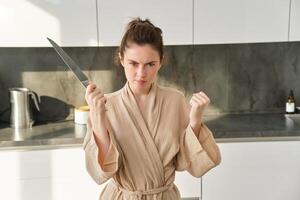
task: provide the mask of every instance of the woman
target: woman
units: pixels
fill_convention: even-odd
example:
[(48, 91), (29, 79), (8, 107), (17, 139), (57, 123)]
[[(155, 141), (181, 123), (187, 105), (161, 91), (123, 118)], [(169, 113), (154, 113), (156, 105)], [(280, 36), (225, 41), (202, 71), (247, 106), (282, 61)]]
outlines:
[(100, 199), (109, 200), (154, 199), (173, 200), (180, 199), (180, 193), (174, 184), (175, 170), (186, 170), (195, 177), (200, 177), (209, 170), (220, 163), (221, 157), (218, 147), (211, 132), (202, 122), (203, 113), (210, 101), (204, 92), (195, 93), (187, 105), (184, 95), (180, 92), (172, 88), (158, 86), (156, 80), (163, 58), (163, 50), (162, 33), (160, 28), (154, 26), (150, 21), (137, 18), (131, 21), (128, 25), (120, 46), (118, 50), (118, 58), (124, 69), (127, 81), (123, 88), (113, 93), (104, 95), (93, 83), (87, 87), (85, 98), (90, 108), (90, 117), (87, 126), (87, 133), (84, 143), (87, 170), (93, 179), (100, 185), (110, 179), (100, 196)]

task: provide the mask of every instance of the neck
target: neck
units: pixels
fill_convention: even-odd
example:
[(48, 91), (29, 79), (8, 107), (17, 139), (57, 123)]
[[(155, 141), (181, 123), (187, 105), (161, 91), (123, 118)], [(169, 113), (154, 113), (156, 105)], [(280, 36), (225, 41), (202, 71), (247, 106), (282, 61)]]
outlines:
[(145, 97), (149, 94), (150, 90), (151, 90), (152, 84), (147, 88), (144, 89), (146, 90), (140, 91), (136, 91), (133, 89), (134, 88), (130, 86), (130, 83), (129, 86), (131, 89), (134, 95), (137, 99), (141, 99)]

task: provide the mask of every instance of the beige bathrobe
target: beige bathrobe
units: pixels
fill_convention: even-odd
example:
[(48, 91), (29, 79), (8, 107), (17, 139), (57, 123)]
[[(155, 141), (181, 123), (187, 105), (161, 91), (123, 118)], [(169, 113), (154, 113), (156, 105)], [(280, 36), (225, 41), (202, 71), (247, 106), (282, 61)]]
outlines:
[(105, 95), (107, 98), (106, 109), (107, 107), (107, 126), (110, 138), (110, 146), (102, 168), (98, 162), (98, 148), (95, 142), (94, 135), (89, 121), (87, 128), (87, 133), (83, 145), (85, 152), (87, 170), (93, 179), (99, 184), (103, 183), (110, 180), (100, 195), (100, 200), (140, 200), (138, 199), (176, 200), (180, 199), (180, 194), (176, 186), (173, 184), (175, 176), (175, 170), (181, 171), (186, 170), (192, 175), (196, 177), (200, 177), (212, 168), (220, 163), (221, 157), (218, 147), (210, 130), (202, 123), (201, 129), (199, 133), (194, 133), (189, 124), (189, 113), (190, 107), (182, 93), (174, 89), (159, 86), (155, 83), (153, 83), (145, 104), (145, 108), (142, 113), (137, 104), (132, 91), (127, 83), (123, 88), (113, 93)]

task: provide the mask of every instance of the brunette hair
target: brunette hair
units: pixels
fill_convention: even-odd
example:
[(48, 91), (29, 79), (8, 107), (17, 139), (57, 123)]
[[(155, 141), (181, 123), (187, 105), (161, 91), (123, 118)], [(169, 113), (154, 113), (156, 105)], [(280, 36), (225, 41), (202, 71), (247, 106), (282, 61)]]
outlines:
[(135, 43), (139, 45), (149, 44), (150, 45), (156, 50), (158, 51), (160, 58), (160, 62), (162, 62), (164, 53), (163, 49), (163, 45), (162, 32), (160, 28), (155, 26), (151, 23), (149, 19), (147, 19), (143, 20), (138, 17), (129, 22), (125, 30), (125, 33), (121, 41), (121, 45), (118, 48), (115, 55), (115, 60), (116, 64), (120, 64), (120, 60), (119, 55), (120, 55), (122, 59), (124, 56), (125, 48), (129, 46), (131, 42), (132, 43)]

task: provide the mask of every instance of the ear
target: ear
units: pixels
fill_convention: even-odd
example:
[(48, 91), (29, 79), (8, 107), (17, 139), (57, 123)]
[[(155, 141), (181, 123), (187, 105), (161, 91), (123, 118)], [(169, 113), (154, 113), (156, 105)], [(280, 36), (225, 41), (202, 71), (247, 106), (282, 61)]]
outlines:
[(124, 60), (121, 55), (119, 51), (118, 56), (119, 56), (119, 60), (122, 66), (124, 67)]

